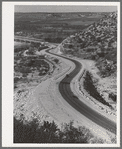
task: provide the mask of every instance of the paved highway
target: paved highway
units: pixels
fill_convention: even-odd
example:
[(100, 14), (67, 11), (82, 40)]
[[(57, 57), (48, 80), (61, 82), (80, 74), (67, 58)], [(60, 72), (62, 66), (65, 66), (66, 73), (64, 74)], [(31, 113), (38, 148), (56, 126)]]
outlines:
[[(113, 133), (116, 134), (116, 123), (113, 122), (102, 115), (101, 115), (95, 111), (85, 104), (75, 96), (71, 90), (70, 85), (70, 83), (74, 77), (78, 74), (82, 67), (80, 62), (77, 61), (72, 59), (68, 58), (52, 53), (49, 52), (49, 50), (46, 50), (46, 52), (50, 53), (50, 54), (65, 58), (66, 59), (70, 60), (75, 63), (75, 67), (76, 66), (74, 70), (59, 83), (59, 90), (63, 98), (73, 107), (78, 111), (89, 119), (96, 123), (97, 124), (108, 130)], [(34, 43), (36, 39), (32, 40)], [(26, 38), (25, 40), (27, 40)]]
[[(59, 90), (63, 98), (73, 107), (78, 111), (89, 119), (91, 120), (100, 126), (113, 133), (116, 134), (116, 123), (115, 123), (112, 121), (108, 119), (102, 115), (98, 113), (85, 104), (74, 95), (70, 87), (70, 83), (74, 77), (78, 74), (82, 67), (81, 63), (75, 60), (61, 56), (60, 56), (56, 54), (52, 53), (50, 54), (65, 58), (66, 59), (70, 60), (75, 63), (75, 67), (76, 66), (74, 70), (64, 78), (63, 79), (59, 84)], [(49, 53), (50, 53), (48, 49), (47, 51)]]

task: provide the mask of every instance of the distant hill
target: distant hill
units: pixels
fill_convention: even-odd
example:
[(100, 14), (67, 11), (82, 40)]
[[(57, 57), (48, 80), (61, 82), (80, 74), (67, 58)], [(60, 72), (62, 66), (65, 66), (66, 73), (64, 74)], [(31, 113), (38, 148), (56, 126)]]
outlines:
[(98, 19), (102, 18), (106, 13), (101, 12), (103, 13), (91, 12), (93, 13), (88, 12), (74, 13), (44, 13), (40, 12), (38, 13), (15, 13), (15, 32), (25, 31), (29, 30), (30, 33), (33, 29), (33, 32), (40, 31), (40, 29), (44, 29), (42, 31), (45, 29), (48, 29), (49, 32), (51, 28), (51, 32), (54, 29), (58, 29), (58, 33), (61, 29), (63, 29), (62, 32), (65, 30), (65, 32), (70, 29), (71, 34), (72, 32), (72, 30), (82, 30), (82, 28), (85, 28), (94, 22), (100, 20)]
[(63, 48), (62, 52), (68, 54), (69, 54), (80, 57), (85, 59), (89, 59), (96, 60), (96, 64), (100, 71), (102, 76), (104, 77), (109, 76), (113, 73), (116, 72), (117, 56), (117, 12), (112, 12), (107, 15), (103, 15), (105, 16), (97, 22), (92, 24), (88, 28), (83, 31), (69, 37), (62, 42)]
[(73, 12), (69, 13), (71, 12), (63, 13), (52, 13), (46, 12), (48, 13), (44, 12), (46, 13), (41, 12), (37, 12), (36, 14), (36, 12), (30, 13), (23, 13), (15, 12), (15, 21), (21, 21), (19, 20), (23, 21), (27, 20), (25, 21), (32, 21), (34, 19), (35, 21), (39, 19), (43, 20), (44, 19), (52, 19), (50, 20), (54, 19), (58, 20), (63, 19), (63, 20), (68, 19), (84, 18), (88, 17), (86, 18), (92, 18), (90, 19), (95, 18), (101, 18), (104, 14), (108, 14), (105, 12), (78, 12), (74, 13), (76, 12)]
[(106, 14), (108, 13), (87, 12), (69, 13), (47, 13), (39, 12), (37, 13), (15, 13), (14, 20), (14, 34), (17, 36), (26, 36), (35, 38), (40, 39), (44, 40), (43, 41), (55, 43), (60, 43), (69, 36), (76, 33), (80, 31), (82, 31), (94, 22), (96, 22)]

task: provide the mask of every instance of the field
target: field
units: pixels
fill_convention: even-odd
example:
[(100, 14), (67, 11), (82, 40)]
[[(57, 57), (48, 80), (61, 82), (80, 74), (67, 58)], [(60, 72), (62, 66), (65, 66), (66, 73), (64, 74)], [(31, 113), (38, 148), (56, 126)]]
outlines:
[(43, 39), (44, 41), (51, 42), (59, 43), (69, 36), (83, 30), (93, 23), (93, 22), (97, 22), (99, 19), (103, 17), (105, 13), (64, 13), (15, 13), (15, 35), (19, 35), (32, 37), (40, 39)]

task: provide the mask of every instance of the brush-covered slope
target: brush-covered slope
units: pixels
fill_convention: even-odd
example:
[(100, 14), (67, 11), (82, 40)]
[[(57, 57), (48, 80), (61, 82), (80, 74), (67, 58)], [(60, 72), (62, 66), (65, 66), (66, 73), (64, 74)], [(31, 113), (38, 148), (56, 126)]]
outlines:
[(117, 56), (117, 12), (113, 12), (109, 14), (104, 16), (99, 22), (94, 23), (82, 32), (76, 33), (76, 34), (69, 37), (62, 42), (63, 48), (63, 53), (69, 54), (80, 57), (85, 59), (89, 59), (96, 60), (96, 64), (97, 66), (100, 70), (102, 77), (109, 76), (113, 73), (116, 72)]

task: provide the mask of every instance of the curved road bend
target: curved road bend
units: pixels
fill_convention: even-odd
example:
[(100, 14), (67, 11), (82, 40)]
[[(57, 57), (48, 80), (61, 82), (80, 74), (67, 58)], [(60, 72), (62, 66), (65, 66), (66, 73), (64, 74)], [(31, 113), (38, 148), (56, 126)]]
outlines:
[(116, 134), (116, 123), (115, 123), (112, 121), (108, 119), (102, 115), (98, 113), (85, 104), (75, 96), (71, 90), (70, 85), (70, 83), (74, 77), (78, 74), (82, 67), (81, 68), (81, 63), (75, 60), (68, 58), (52, 53), (49, 52), (49, 50), (45, 51), (49, 53), (50, 53), (50, 54), (58, 56), (69, 60), (75, 63), (75, 67), (76, 66), (74, 70), (70, 73), (68, 77), (66, 76), (59, 84), (59, 90), (63, 98), (73, 107), (78, 111), (89, 119), (91, 120), (102, 127), (111, 132), (115, 134)]

